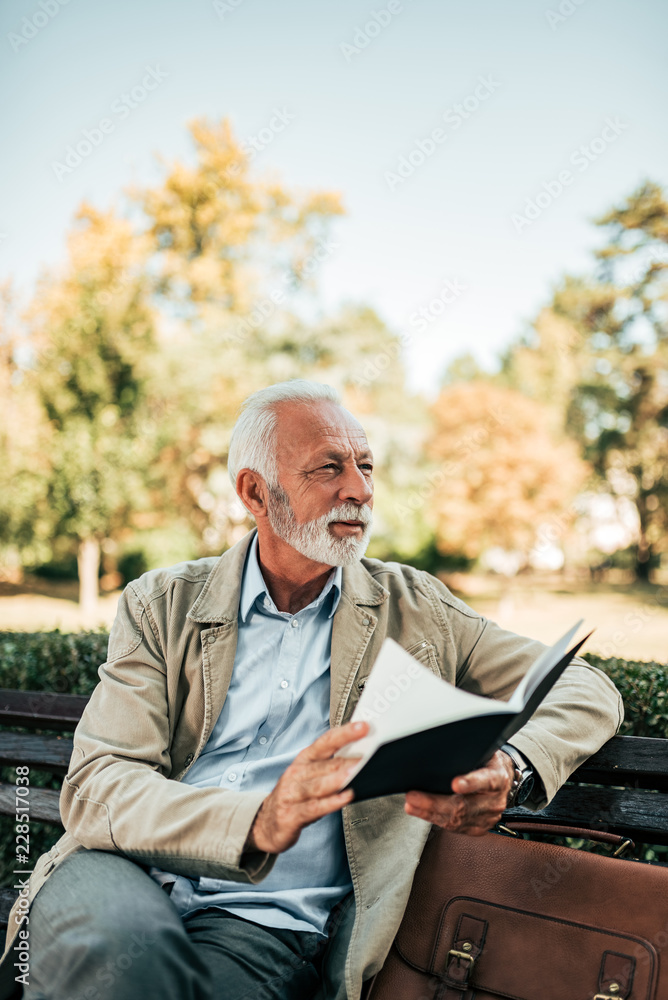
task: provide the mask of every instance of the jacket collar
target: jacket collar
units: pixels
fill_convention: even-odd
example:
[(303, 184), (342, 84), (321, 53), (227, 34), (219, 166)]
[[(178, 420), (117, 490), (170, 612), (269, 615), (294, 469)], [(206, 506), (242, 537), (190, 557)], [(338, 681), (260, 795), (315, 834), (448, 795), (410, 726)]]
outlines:
[[(257, 533), (257, 529), (252, 529), (242, 539), (220, 556), (208, 578), (201, 592), (187, 615), (189, 619), (199, 623), (213, 624), (230, 622), (237, 619), (244, 566), (249, 547)], [(367, 559), (343, 568), (342, 579), (342, 591), (353, 604), (364, 606), (378, 606), (387, 599), (388, 593), (372, 576), (366, 566)]]
[(186, 617), (194, 621), (207, 624), (226, 623), (237, 620), (244, 566), (248, 549), (256, 533), (255, 528), (219, 557), (202, 590)]
[(389, 592), (372, 576), (367, 567), (369, 560), (364, 559), (357, 563), (343, 567), (343, 576), (342, 591), (353, 604), (364, 606), (377, 606), (383, 604), (389, 596)]

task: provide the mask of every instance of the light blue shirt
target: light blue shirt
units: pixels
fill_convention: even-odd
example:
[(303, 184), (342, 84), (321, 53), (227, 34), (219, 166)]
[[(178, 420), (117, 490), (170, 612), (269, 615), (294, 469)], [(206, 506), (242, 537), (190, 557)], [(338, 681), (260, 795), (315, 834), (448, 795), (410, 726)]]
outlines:
[[(229, 690), (222, 710), (202, 753), (182, 780), (198, 787), (217, 787), (270, 793), (296, 754), (329, 729), (332, 619), (341, 595), (342, 568), (336, 568), (316, 600), (294, 615), (278, 610), (268, 592), (257, 558), (257, 534), (249, 549), (242, 580), (238, 618), (238, 642)], [(216, 906), (263, 925), (323, 934), (331, 910), (352, 888), (340, 812), (324, 817), (303, 830), (295, 846), (279, 855), (270, 874), (258, 885), (202, 877), (193, 880), (177, 875), (170, 897), (183, 917), (206, 907)], [(151, 872), (160, 882), (166, 879), (156, 868)]]

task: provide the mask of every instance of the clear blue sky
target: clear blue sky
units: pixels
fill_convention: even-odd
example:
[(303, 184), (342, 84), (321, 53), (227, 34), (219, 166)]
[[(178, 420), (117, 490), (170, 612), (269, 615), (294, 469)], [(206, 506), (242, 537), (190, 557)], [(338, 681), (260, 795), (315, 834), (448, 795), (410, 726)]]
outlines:
[[(548, 297), (550, 288), (563, 272), (583, 269), (601, 236), (589, 222), (647, 178), (668, 184), (668, 136), (666, 128), (668, 6), (664, 0), (540, 0), (378, 1), (234, 0), (200, 0), (71, 0), (50, 17), (58, 0), (19, 0), (4, 0), (0, 8), (0, 72), (4, 111), (0, 267), (28, 290), (41, 265), (62, 261), (65, 232), (81, 199), (107, 206), (130, 181), (156, 178), (155, 152), (169, 159), (189, 155), (185, 123), (195, 116), (230, 117), (240, 139), (267, 129), (276, 107), (294, 117), (256, 157), (257, 170), (277, 173), (289, 186), (339, 189), (348, 213), (335, 230), (339, 247), (319, 273), (323, 308), (348, 300), (369, 302), (405, 341), (411, 385), (432, 393), (449, 358), (469, 349), (488, 365)], [(115, 128), (71, 173), (58, 180), (51, 165), (105, 116)], [(511, 218), (565, 169), (572, 180), (532, 223), (518, 231)], [(429, 323), (411, 324), (410, 315), (434, 298), (447, 280), (467, 287)], [(148, 66), (167, 76), (123, 117), (109, 110), (121, 95), (142, 84)], [(416, 146), (440, 128), (433, 152), (400, 183), (387, 179), (405, 156), (420, 161)], [(374, 9), (387, 24), (361, 49), (356, 31), (369, 22)], [(23, 30), (35, 35), (24, 44), (12, 38)], [(591, 162), (574, 152), (583, 144), (589, 147)], [(571, 15), (547, 19), (561, 8)], [(464, 101), (465, 119), (453, 109)]]

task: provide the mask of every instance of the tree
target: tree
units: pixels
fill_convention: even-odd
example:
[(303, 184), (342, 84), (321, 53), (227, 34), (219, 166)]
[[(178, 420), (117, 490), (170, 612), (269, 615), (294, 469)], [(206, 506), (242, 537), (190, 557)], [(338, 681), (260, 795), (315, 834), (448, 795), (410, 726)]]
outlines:
[(249, 163), (225, 121), (217, 125), (201, 120), (190, 125), (195, 151), (193, 165), (171, 164), (159, 186), (134, 193), (147, 217), (158, 305), (167, 317), (161, 342), (164, 379), (172, 387), (166, 420), (175, 431), (162, 456), (174, 471), (170, 480), (173, 500), (202, 540), (201, 552), (214, 552), (234, 542), (250, 523), (228, 480), (225, 468), (231, 430), (241, 402), (251, 392), (270, 383), (300, 376), (333, 383), (342, 393), (345, 401), (365, 422), (377, 453), (379, 479), (396, 489), (380, 490), (374, 543), (379, 551), (408, 550), (424, 532), (420, 517), (402, 518), (396, 512), (397, 497), (412, 486), (419, 441), (424, 433), (425, 409), (416, 399), (407, 406), (399, 341), (371, 309), (351, 305), (323, 318), (315, 292), (319, 273), (339, 247), (330, 236), (331, 221), (343, 212), (338, 195), (331, 192), (298, 193), (251, 175)]
[(147, 387), (155, 341), (155, 330), (145, 269), (145, 250), (126, 221), (83, 204), (69, 239), (69, 260), (63, 272), (42, 278), (28, 315), (34, 361), (27, 372), (47, 425), (48, 472), (46, 494), (35, 518), (49, 524), (52, 534), (73, 539), (77, 544), (81, 606), (84, 614), (93, 614), (97, 602), (100, 544), (126, 527), (135, 511), (147, 503), (148, 477), (154, 455), (156, 422), (148, 404)]
[(608, 242), (596, 255), (600, 263), (597, 275), (584, 278), (567, 276), (555, 291), (551, 305), (538, 319), (532, 338), (513, 348), (506, 357), (505, 374), (510, 383), (528, 394), (551, 401), (562, 416), (562, 426), (580, 442), (583, 454), (609, 492), (632, 498), (637, 510), (639, 527), (635, 561), (636, 577), (647, 580), (661, 553), (668, 549), (668, 350), (668, 202), (659, 186), (647, 183), (597, 221), (609, 234)]
[(248, 156), (240, 149), (226, 120), (218, 124), (200, 120), (190, 124), (195, 156), (192, 164), (166, 164), (162, 180), (156, 186), (131, 192), (142, 209), (150, 251), (148, 270), (152, 276), (154, 303), (160, 314), (160, 351), (155, 363), (162, 382), (171, 388), (164, 401), (162, 446), (155, 471), (165, 482), (165, 499), (201, 540), (200, 551), (206, 554), (232, 543), (247, 526), (247, 518), (227, 480), (225, 467), (231, 429), (243, 398), (261, 385), (299, 373), (290, 338), (297, 325), (289, 307), (294, 290), (313, 283), (320, 266), (337, 248), (328, 238), (329, 220), (342, 212), (338, 195), (325, 192), (295, 193), (275, 181), (252, 176)]
[(435, 524), (438, 548), (444, 554), (462, 554), (474, 560), (493, 545), (521, 551), (526, 558), (536, 542), (541, 525), (552, 518), (563, 516), (563, 510), (573, 498), (588, 471), (578, 456), (577, 445), (554, 432), (550, 409), (514, 391), (485, 381), (451, 385), (440, 394), (433, 408), (433, 433), (427, 449), (435, 467), (430, 477), (437, 487), (431, 490), (430, 508)]
[(48, 485), (35, 520), (53, 538), (69, 538), (78, 546), (82, 597), (88, 607), (94, 600), (100, 549), (145, 533), (185, 527), (193, 546), (185, 556), (218, 552), (237, 540), (250, 523), (229, 482), (226, 469), (230, 435), (241, 402), (252, 390), (294, 376), (330, 381), (342, 392), (345, 402), (364, 419), (377, 452), (380, 477), (393, 487), (379, 494), (376, 543), (380, 551), (408, 551), (425, 533), (421, 511), (399, 515), (396, 500), (412, 489), (424, 427), (424, 406), (405, 394), (400, 343), (371, 309), (351, 305), (325, 317), (317, 299), (317, 274), (339, 247), (329, 236), (330, 221), (342, 211), (337, 194), (325, 192), (295, 193), (273, 181), (251, 176), (249, 164), (226, 122), (214, 125), (201, 121), (192, 124), (194, 162), (166, 164), (158, 184), (131, 193), (142, 210), (130, 221), (83, 205), (71, 237), (68, 267), (42, 281), (28, 315), (35, 360), (26, 376), (43, 415)]
[[(307, 282), (324, 259), (336, 250), (336, 244), (327, 243), (330, 219), (343, 212), (338, 194), (327, 191), (298, 194), (274, 181), (252, 176), (249, 158), (237, 143), (227, 119), (217, 124), (198, 118), (189, 127), (195, 149), (195, 163), (191, 166), (174, 162), (160, 185), (132, 192), (145, 213), (158, 275), (157, 290), (180, 316), (192, 322), (195, 331), (209, 330), (239, 338), (277, 313), (291, 287)], [(232, 322), (241, 317), (246, 323)]]
[(39, 405), (26, 382), (22, 363), (29, 354), (16, 313), (16, 297), (9, 281), (0, 288), (0, 541), (4, 549), (0, 561), (4, 572), (16, 575), (21, 566), (21, 553), (38, 557), (48, 551), (47, 539), (48, 534), (35, 518), (44, 494), (48, 471), (44, 441), (44, 428)]

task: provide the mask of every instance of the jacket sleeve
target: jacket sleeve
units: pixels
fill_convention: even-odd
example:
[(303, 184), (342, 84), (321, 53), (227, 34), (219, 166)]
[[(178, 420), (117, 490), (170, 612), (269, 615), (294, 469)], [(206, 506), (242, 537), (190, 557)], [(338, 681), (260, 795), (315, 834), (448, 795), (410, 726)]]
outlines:
[[(525, 806), (540, 810), (551, 800), (570, 774), (615, 734), (623, 720), (623, 704), (620, 694), (607, 676), (580, 657), (575, 657), (565, 670), (529, 721), (509, 741), (529, 759), (541, 778), (545, 795), (532, 796)], [(450, 640), (455, 646), (458, 685), (477, 694), (506, 700), (546, 646), (539, 641), (520, 636), (475, 613), (448, 593), (448, 598), (440, 596), (445, 605)]]
[(83, 847), (118, 852), (144, 865), (155, 865), (174, 873), (192, 877), (204, 876), (241, 882), (259, 882), (269, 873), (277, 856), (255, 852), (243, 854), (245, 842), (264, 795), (213, 788), (198, 788), (166, 777), (171, 773), (167, 672), (162, 653), (137, 592), (130, 584), (120, 599), (118, 613), (110, 634), (108, 660), (99, 668), (99, 681), (75, 731), (73, 752), (60, 797), (61, 816), (66, 829)]

